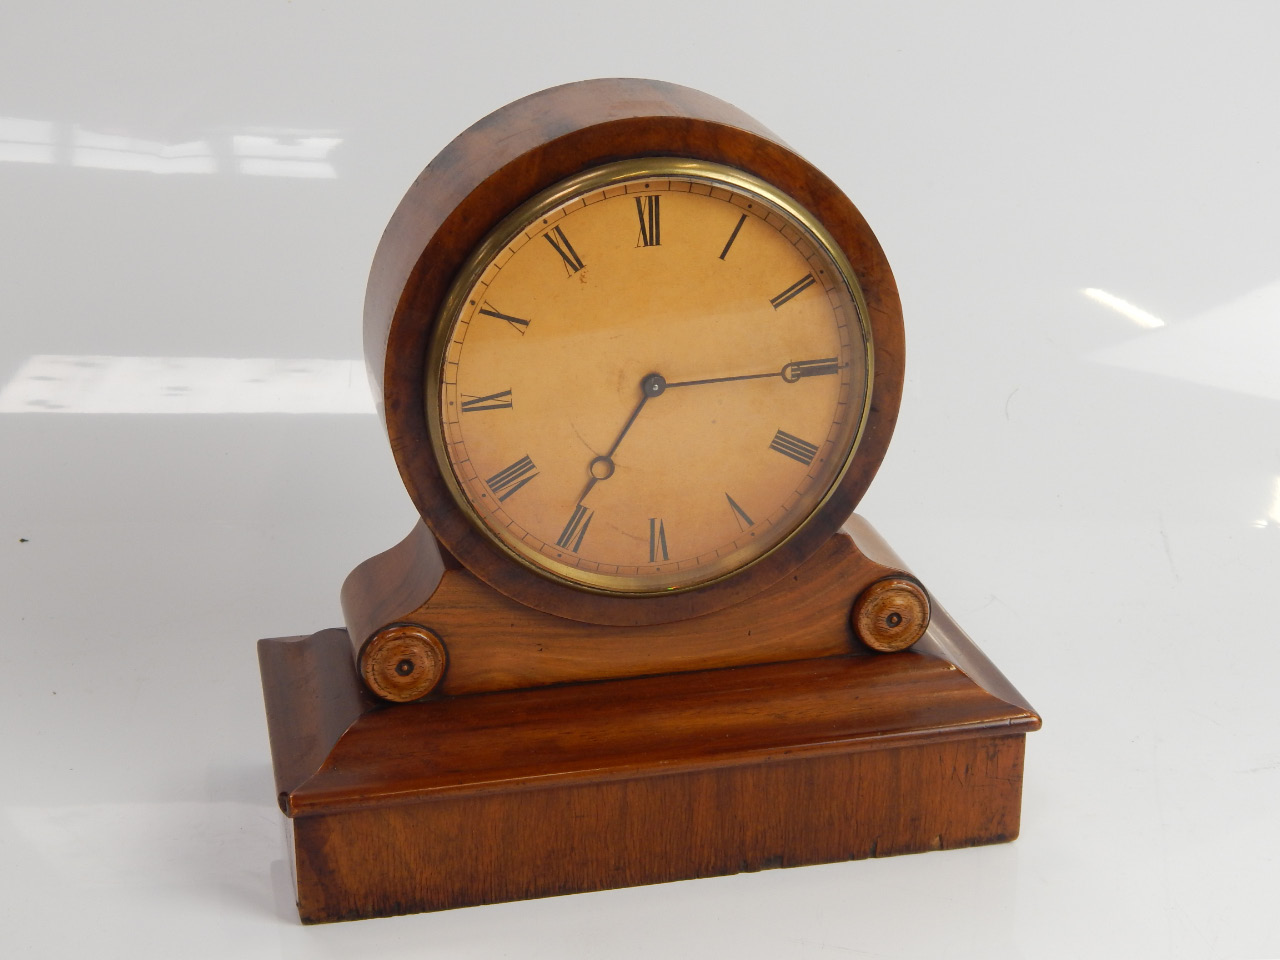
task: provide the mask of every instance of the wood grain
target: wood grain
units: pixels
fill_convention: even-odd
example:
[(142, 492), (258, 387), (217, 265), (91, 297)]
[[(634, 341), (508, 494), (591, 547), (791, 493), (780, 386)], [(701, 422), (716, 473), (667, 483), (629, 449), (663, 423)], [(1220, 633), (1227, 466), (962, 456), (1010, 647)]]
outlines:
[(360, 658), (361, 676), (369, 690), (387, 701), (410, 702), (425, 697), (433, 691), (443, 677), (447, 664), (447, 653), (439, 638), (432, 632), (416, 624), (392, 623), (378, 630), (365, 645)]
[[(871, 583), (906, 574), (865, 558), (847, 533), (834, 534), (808, 562), (777, 584), (731, 608), (680, 622), (606, 628), (561, 618), (524, 606), (488, 586), (458, 564), (446, 562), (430, 542), (431, 532), (419, 523), (402, 544), (356, 568), (342, 590), (343, 609), (362, 672), (368, 675), (369, 639), (389, 624), (418, 624), (438, 637), (447, 651), (448, 669), (434, 692), (438, 695), (454, 695), (587, 680), (595, 680), (869, 652), (855, 636), (848, 617), (860, 593)], [(405, 686), (406, 699), (416, 699), (414, 687)], [(380, 684), (381, 695), (395, 692)]]
[[(838, 657), (445, 698), (380, 708), (361, 698), (361, 688), (341, 630), (260, 644), (278, 788), (293, 824), (300, 913), (306, 922), (377, 916), (758, 869), (1007, 841), (1018, 834), (1024, 736), (1041, 722), (1014, 691), (1011, 702), (990, 689), (1013, 690), (941, 609), (918, 648), (957, 650), (972, 672), (932, 653)], [(346, 671), (331, 669), (342, 653)]]
[(923, 588), (911, 579), (891, 577), (873, 583), (861, 592), (853, 607), (851, 619), (855, 634), (869, 647), (883, 653), (891, 653), (909, 648), (924, 634), (929, 621), (929, 600)]
[(1006, 842), (1018, 836), (1024, 737), (1005, 735), (685, 773), (640, 781), (612, 781), (511, 795), (498, 794), (304, 817), (295, 820), (300, 916), (309, 923), (394, 915), (735, 873)]

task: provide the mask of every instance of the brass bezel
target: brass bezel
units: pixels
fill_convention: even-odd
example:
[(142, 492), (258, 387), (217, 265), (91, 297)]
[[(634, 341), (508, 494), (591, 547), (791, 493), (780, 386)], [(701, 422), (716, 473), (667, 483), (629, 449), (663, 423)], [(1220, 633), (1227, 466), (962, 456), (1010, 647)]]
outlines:
[[(678, 157), (647, 157), (614, 162), (586, 170), (536, 194), (504, 217), (469, 255), (451, 285), (433, 324), (426, 360), (424, 410), (433, 452), (443, 481), (468, 523), (506, 556), (544, 579), (584, 592), (622, 598), (659, 597), (699, 590), (732, 578), (767, 559), (807, 528), (840, 486), (856, 456), (868, 420), (874, 381), (874, 345), (865, 298), (852, 266), (842, 248), (813, 214), (779, 189), (761, 178), (724, 164)], [(674, 178), (710, 183), (752, 196), (791, 220), (832, 262), (850, 294), (863, 339), (865, 374), (862, 409), (847, 455), (825, 491), (805, 517), (779, 541), (746, 562), (693, 583), (656, 589), (620, 590), (618, 584), (642, 579), (623, 575), (584, 572), (532, 550), (527, 554), (494, 534), (472, 506), (452, 468), (442, 432), (441, 387), (444, 358), (452, 329), (471, 289), (501, 250), (534, 222), (581, 195), (636, 180)], [(555, 567), (574, 572), (572, 576), (556, 572)]]

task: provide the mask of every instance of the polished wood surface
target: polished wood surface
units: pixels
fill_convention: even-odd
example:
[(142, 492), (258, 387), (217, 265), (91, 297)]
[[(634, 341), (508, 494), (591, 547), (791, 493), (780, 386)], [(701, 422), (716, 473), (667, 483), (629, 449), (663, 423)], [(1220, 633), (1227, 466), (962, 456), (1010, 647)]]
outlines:
[[(366, 353), (397, 464), (418, 509), (448, 552), (501, 593), (536, 609), (585, 622), (634, 625), (686, 619), (739, 602), (783, 578), (818, 551), (851, 512), (879, 467), (892, 432), (901, 393), (904, 343), (900, 303), (889, 265), (872, 232), (847, 197), (826, 177), (738, 109), (697, 91), (656, 81), (602, 80), (557, 87), (504, 107), (460, 135), (424, 170), (397, 210), (378, 249), (370, 277), (365, 314)], [(795, 199), (823, 224), (849, 259), (865, 295), (873, 341), (874, 370), (869, 412), (854, 464), (808, 526), (747, 571), (694, 590), (641, 598), (589, 593), (552, 581), (516, 563), (466, 518), (452, 498), (429, 440), (424, 382), (429, 339), (446, 291), (468, 255), (501, 219), (528, 198), (576, 173), (617, 159), (646, 155), (676, 156), (727, 164), (767, 181)]]
[(258, 650), (278, 804), (288, 814), (290, 791), (311, 777), (323, 764), (333, 746), (354, 721), (380, 704), (362, 683), (351, 684), (353, 669), (348, 636), (343, 629), (329, 629), (312, 635), (261, 641)]
[(300, 914), (307, 923), (392, 914), (759, 869), (1007, 841), (1018, 835), (1024, 737), (1040, 723), (1003, 678), (939, 609), (918, 649), (959, 651), (969, 670), (931, 652), (816, 658), (801, 661), (435, 699), (407, 705), (377, 706), (363, 692), (342, 630), (260, 643), (278, 793), (293, 825)]
[(930, 619), (930, 605), (926, 593), (918, 583), (901, 577), (891, 577), (873, 583), (860, 593), (853, 607), (851, 619), (855, 634), (869, 647), (883, 653), (897, 652), (912, 646), (923, 634)]
[(447, 651), (437, 635), (416, 623), (394, 623), (379, 629), (364, 646), (360, 656), (360, 673), (371, 692), (388, 701), (408, 702), (420, 699), (430, 694), (439, 685), (447, 666)]
[[(880, 580), (910, 578), (901, 567), (880, 564), (866, 558), (848, 533), (837, 533), (793, 575), (734, 607), (676, 623), (606, 628), (563, 619), (521, 605), (488, 586), (435, 547), (430, 532), (420, 522), (401, 544), (361, 565), (352, 573), (342, 591), (343, 610), (363, 675), (372, 677), (379, 669), (370, 665), (371, 640), (397, 625), (418, 624), (440, 639), (449, 663), (434, 693), (447, 695), (830, 656), (867, 653), (849, 617), (862, 590)], [(400, 680), (383, 672), (375, 689), (387, 699), (410, 700), (424, 695), (412, 681), (435, 668), (429, 654)], [(893, 634), (899, 649), (919, 635), (904, 637), (906, 629), (878, 628), (867, 637)], [(910, 618), (908, 607), (891, 608), (882, 601), (877, 607), (882, 618), (899, 609)]]
[[(292, 831), (300, 915), (306, 923), (378, 916), (751, 870), (1005, 841), (1018, 835), (1024, 737), (1040, 720), (861, 520), (840, 531), (879, 467), (897, 414), (904, 370), (901, 307), (885, 255), (857, 210), (828, 179), (739, 110), (694, 90), (648, 81), (606, 80), (559, 87), (507, 106), (461, 134), (425, 171), (399, 206), (374, 260), (366, 303), (366, 350), (396, 462), (423, 519), (402, 543), (356, 568), (342, 588), (346, 629), (259, 643), (278, 796)], [(866, 303), (871, 355), (866, 419), (849, 467), (801, 526), (735, 574), (659, 595), (606, 593), (539, 573), (498, 546), (455, 500), (427, 423), (436, 402), (470, 402), (477, 417), (513, 410), (515, 384), (442, 379), (439, 397), (426, 397), (429, 349), (445, 296), (467, 258), (494, 226), (528, 198), (574, 174), (634, 156), (671, 156), (725, 164), (763, 180), (808, 211), (849, 260)], [(497, 467), (475, 495), (515, 495), (534, 474), (517, 468), (519, 487)], [(670, 547), (662, 523), (674, 514), (648, 518), (648, 563), (656, 569)], [(794, 362), (849, 355), (847, 320), (840, 347), (782, 361), (780, 379)], [(790, 436), (786, 456), (826, 449)], [(750, 380), (736, 369), (690, 383)], [(803, 292), (793, 281), (774, 299), (789, 302)], [(728, 520), (754, 521), (730, 499)], [(496, 303), (488, 316), (511, 325)], [(500, 363), (474, 369), (503, 375)]]

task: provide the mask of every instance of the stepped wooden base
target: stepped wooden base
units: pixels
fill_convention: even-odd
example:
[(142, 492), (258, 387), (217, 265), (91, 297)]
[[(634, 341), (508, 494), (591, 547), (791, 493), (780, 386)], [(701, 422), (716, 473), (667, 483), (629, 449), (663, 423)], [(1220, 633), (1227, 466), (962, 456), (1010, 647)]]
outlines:
[(357, 676), (346, 630), (259, 642), (259, 652), (280, 805), (292, 821), (299, 910), (304, 923), (373, 917), (790, 866), (1010, 841), (1019, 830), (1024, 734), (1039, 727), (1039, 718), (939, 607), (928, 632), (912, 651), (887, 655), (843, 656), (450, 697), (395, 706), (373, 701)]

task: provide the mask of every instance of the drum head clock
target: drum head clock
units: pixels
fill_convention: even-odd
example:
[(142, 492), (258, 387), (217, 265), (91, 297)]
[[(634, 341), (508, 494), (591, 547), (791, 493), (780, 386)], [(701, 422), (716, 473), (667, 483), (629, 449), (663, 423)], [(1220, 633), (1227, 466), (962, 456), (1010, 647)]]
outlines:
[[(556, 89), (512, 105), (457, 138), (415, 183), (396, 213), (375, 259), (366, 310), (367, 352), (399, 467), (415, 504), (442, 546), (478, 577), (516, 601), (561, 617), (601, 624), (656, 623), (695, 616), (741, 601), (793, 571), (845, 522), (882, 460), (896, 416), (902, 384), (903, 331), (897, 292), (884, 253), (856, 208), (829, 179), (739, 111), (688, 89), (650, 83), (644, 116), (629, 116), (609, 97), (635, 96), (638, 84), (604, 81)], [(511, 161), (496, 166), (497, 128), (521, 141)]]
[(281, 808), (293, 821), (300, 912), (306, 921), (351, 918), (1010, 839), (1017, 833), (1023, 734), (1040, 721), (854, 510), (883, 460), (900, 406), (905, 339), (899, 296), (882, 248), (856, 207), (832, 181), (741, 110), (693, 89), (647, 80), (595, 80), (549, 89), (506, 106), (460, 133), (423, 171), (398, 206), (373, 259), (364, 316), (366, 362), (395, 460), (421, 520), (402, 543), (356, 567), (341, 589), (346, 629), (259, 644)]

